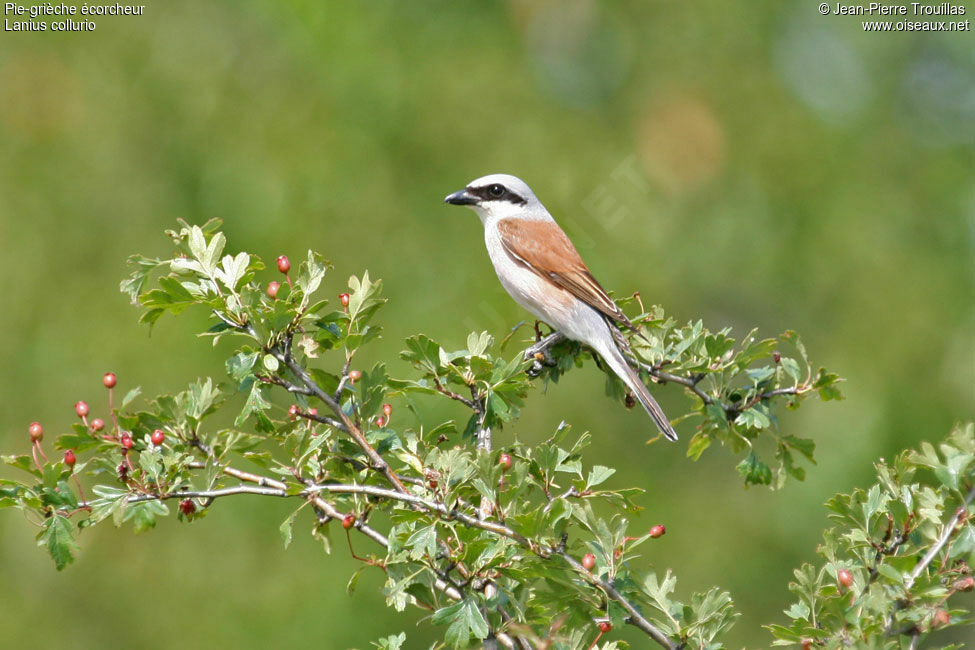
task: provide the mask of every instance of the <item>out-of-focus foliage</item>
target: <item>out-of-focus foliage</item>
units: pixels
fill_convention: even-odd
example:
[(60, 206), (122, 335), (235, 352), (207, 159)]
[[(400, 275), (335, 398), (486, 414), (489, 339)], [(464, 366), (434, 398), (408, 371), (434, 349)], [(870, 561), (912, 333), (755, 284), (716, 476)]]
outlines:
[[(2, 449), (17, 449), (27, 423), (49, 413), (54, 431), (70, 425), (75, 400), (96, 401), (106, 369), (150, 395), (173, 394), (222, 363), (221, 351), (201, 348), (175, 359), (195, 316), (158, 322), (149, 337), (115, 286), (127, 257), (180, 217), (200, 223), (219, 215), (233, 241), (269, 261), (283, 252), (302, 260), (308, 247), (327, 251), (341, 278), (368, 268), (395, 300), (386, 307), (385, 333), (362, 351), (365, 369), (385, 360), (392, 377), (408, 376), (408, 365), (397, 358), (406, 336), (422, 330), (449, 350), (465, 348), (466, 332), (486, 330), (500, 341), (525, 314), (500, 288), (483, 251), (476, 218), (442, 210), (441, 197), (483, 173), (506, 170), (526, 178), (567, 231), (602, 284), (624, 297), (638, 290), (680, 324), (699, 317), (716, 330), (800, 331), (818, 363), (843, 371), (845, 401), (788, 414), (788, 434), (815, 440), (818, 466), (783, 492), (741, 491), (726, 449), (714, 444), (695, 465), (682, 462), (684, 445), (641, 445), (648, 435), (646, 416), (607, 401), (600, 372), (574, 372), (528, 403), (495, 442), (539, 443), (564, 419), (595, 435), (591, 461), (616, 468), (620, 485), (640, 485), (669, 534), (655, 542), (686, 586), (723, 581), (743, 616), (727, 637), (729, 647), (764, 647), (770, 641), (759, 625), (779, 616), (792, 568), (813, 559), (827, 497), (872, 482), (871, 458), (887, 457), (975, 415), (975, 260), (970, 33), (863, 33), (858, 16), (819, 16), (816, 3), (705, 0), (693, 3), (514, 0), (498, 3), (325, 3), (306, 0), (170, 1), (148, 3), (145, 17), (100, 18), (95, 33), (5, 33), (0, 42), (0, 244), (7, 274), (0, 328)], [(240, 648), (301, 645), (311, 637), (362, 649), (361, 612), (383, 610), (367, 571), (352, 599), (331, 589), (330, 580), (354, 567), (337, 554), (321, 572), (303, 562), (318, 541), (295, 534), (296, 552), (282, 552), (277, 532), (256, 533), (227, 548), (225, 539), (256, 516), (285, 516), (286, 502), (255, 498), (230, 501), (192, 535), (173, 525), (136, 538), (101, 525), (80, 539), (85, 561), (56, 574), (42, 553), (22, 555), (34, 534), (13, 517), (0, 518), (0, 563), (5, 639), (17, 646), (148, 647), (178, 626), (184, 648), (210, 648), (213, 637)], [(141, 603), (145, 579), (168, 611), (132, 605), (119, 625), (103, 625), (87, 603)], [(403, 617), (369, 616), (377, 639), (403, 630)], [(676, 413), (687, 399), (672, 386), (654, 390), (666, 411)], [(178, 596), (187, 589), (208, 595), (207, 611)], [(720, 497), (723, 507), (706, 513), (686, 503)], [(410, 648), (432, 642), (423, 629), (408, 630)], [(450, 418), (454, 408), (432, 402), (430, 414)], [(39, 602), (58, 614), (37, 624)], [(220, 548), (222, 553), (198, 560), (198, 547)]]
[(881, 460), (876, 466), (878, 482), (868, 490), (836, 495), (826, 504), (837, 527), (826, 531), (823, 544), (816, 550), (826, 561), (819, 569), (808, 563), (796, 570), (790, 588), (799, 600), (785, 612), (793, 623), (769, 626), (779, 645), (837, 648), (853, 647), (874, 648), (918, 647), (934, 631), (961, 624), (972, 624), (972, 616), (954, 595), (974, 590), (972, 567), (975, 562), (975, 526), (970, 508), (975, 496), (975, 425), (958, 426), (938, 448), (925, 441), (919, 450), (900, 453), (891, 465)]

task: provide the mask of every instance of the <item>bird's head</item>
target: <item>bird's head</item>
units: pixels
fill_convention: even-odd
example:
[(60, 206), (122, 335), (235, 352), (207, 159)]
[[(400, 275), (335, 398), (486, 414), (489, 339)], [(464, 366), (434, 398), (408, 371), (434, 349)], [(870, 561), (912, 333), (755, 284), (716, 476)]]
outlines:
[(444, 198), (445, 203), (470, 207), (476, 212), (483, 222), (517, 216), (524, 218), (534, 214), (547, 215), (546, 211), (527, 184), (515, 176), (504, 174), (492, 174), (473, 180), (462, 190), (453, 193)]

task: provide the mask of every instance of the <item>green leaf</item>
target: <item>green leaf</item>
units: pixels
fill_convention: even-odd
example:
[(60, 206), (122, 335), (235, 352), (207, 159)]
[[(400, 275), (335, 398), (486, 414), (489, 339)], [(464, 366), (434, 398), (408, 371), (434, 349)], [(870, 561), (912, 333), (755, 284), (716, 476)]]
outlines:
[(202, 230), (199, 226), (193, 225), (189, 230), (187, 240), (187, 245), (191, 254), (198, 260), (202, 259), (206, 251), (206, 242), (204, 234)]
[(261, 384), (254, 383), (242, 410), (235, 420), (235, 426), (238, 427), (242, 426), (249, 416), (253, 414), (259, 414), (271, 407), (271, 403), (264, 398)]
[(440, 354), (441, 346), (426, 336), (421, 334), (416, 336), (410, 337), (406, 340), (407, 350), (401, 352), (401, 358), (412, 363), (427, 372), (434, 375), (438, 374), (441, 367)]
[(26, 455), (2, 455), (0, 458), (6, 464), (29, 473), (37, 477), (41, 477), (41, 473), (36, 469), (30, 456)]
[(93, 489), (95, 495), (99, 497), (92, 504), (92, 510), (90, 519), (93, 524), (101, 521), (111, 515), (116, 526), (121, 524), (124, 513), (127, 503), (128, 492), (126, 490), (102, 485), (96, 485)]
[(127, 392), (122, 400), (118, 410), (123, 410), (137, 397), (141, 394), (141, 387), (135, 387)]
[(735, 424), (754, 429), (764, 429), (771, 426), (771, 420), (763, 411), (760, 407), (760, 405), (756, 405), (741, 412), (735, 420)]
[(799, 381), (801, 372), (800, 367), (797, 361), (791, 358), (786, 357), (782, 357), (780, 361), (782, 367), (792, 380), (795, 382)]
[(415, 559), (422, 559), (425, 555), (430, 558), (436, 557), (437, 539), (436, 524), (430, 525), (419, 529), (408, 538), (405, 545), (409, 552), (411, 557)]
[(226, 362), (227, 374), (239, 384), (249, 375), (256, 362), (259, 355), (259, 351), (247, 352), (241, 351), (236, 354)]
[[(379, 650), (402, 650), (404, 644), (406, 639), (406, 633), (400, 633), (400, 634), (393, 636), (392, 635), (379, 640), (379, 641), (372, 644)], [(359, 571), (355, 573), (358, 575)]]
[(274, 373), (279, 369), (279, 361), (274, 355), (270, 354), (265, 354), (262, 360), (263, 365), (269, 372)]
[(128, 295), (132, 304), (139, 305), (139, 297), (150, 274), (161, 265), (167, 263), (158, 259), (152, 259), (139, 255), (133, 255), (128, 258), (127, 264), (134, 269), (128, 278), (127, 278), (120, 283), (120, 291)]
[(129, 505), (122, 520), (127, 521), (132, 520), (134, 525), (134, 531), (137, 535), (143, 533), (156, 526), (156, 516), (167, 516), (169, 512), (168, 506), (163, 502), (156, 500), (151, 500)]
[(493, 337), (486, 331), (478, 333), (469, 333), (467, 340), (467, 349), (469, 354), (473, 356), (478, 356), (483, 355), (486, 350), (490, 347), (493, 342)]
[(279, 531), (282, 537), (285, 549), (287, 549), (292, 541), (293, 537), (293, 526), (297, 516), (301, 509), (301, 507), (299, 507), (290, 514), (282, 523), (279, 527)]
[(69, 520), (65, 517), (55, 514), (47, 519), (44, 523), (44, 528), (38, 536), (38, 545), (47, 547), (49, 553), (54, 561), (58, 571), (62, 570), (70, 563), (74, 561), (74, 556), (78, 548), (73, 536), (73, 529)]
[(602, 483), (615, 473), (617, 471), (614, 469), (599, 465), (595, 465), (589, 473), (586, 485), (587, 490)]
[(245, 252), (241, 252), (235, 256), (225, 255), (222, 261), (222, 268), (216, 269), (215, 275), (226, 287), (232, 291), (236, 289), (237, 284), (246, 272), (250, 262), (250, 256)]
[(488, 636), (488, 624), (476, 603), (472, 598), (465, 598), (464, 600), (438, 610), (432, 615), (431, 621), (436, 625), (450, 624), (445, 636), (445, 641), (456, 648), (467, 645), (472, 635), (477, 639), (482, 640)]
[(687, 457), (693, 461), (697, 461), (703, 453), (711, 444), (711, 436), (707, 432), (701, 431), (693, 436), (689, 443), (687, 453)]
[(296, 284), (303, 294), (302, 303), (302, 308), (308, 304), (309, 296), (319, 288), (329, 265), (323, 261), (319, 255), (309, 249), (306, 262), (303, 264), (296, 280)]
[(772, 476), (771, 471), (767, 464), (759, 460), (757, 456), (754, 452), (750, 452), (748, 456), (735, 467), (745, 481), (746, 485), (754, 484), (767, 485), (771, 483)]
[(815, 447), (815, 443), (813, 440), (797, 437), (793, 435), (787, 435), (782, 437), (782, 441), (801, 453), (802, 455), (815, 464), (814, 453)]
[(200, 259), (202, 265), (209, 275), (215, 275), (217, 261), (220, 257), (226, 242), (226, 236), (221, 232), (217, 232), (212, 237), (204, 253)]

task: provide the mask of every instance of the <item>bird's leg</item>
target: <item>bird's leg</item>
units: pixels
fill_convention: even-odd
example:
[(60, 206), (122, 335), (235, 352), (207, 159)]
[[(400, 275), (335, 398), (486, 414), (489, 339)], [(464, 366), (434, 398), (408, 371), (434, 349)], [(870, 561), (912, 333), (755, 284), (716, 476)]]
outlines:
[(551, 357), (548, 352), (551, 347), (560, 343), (567, 338), (560, 332), (556, 331), (551, 334), (538, 340), (535, 344), (525, 350), (523, 354), (524, 361), (532, 361), (532, 367), (527, 371), (530, 376), (537, 376), (541, 373), (545, 366), (552, 366), (556, 363)]

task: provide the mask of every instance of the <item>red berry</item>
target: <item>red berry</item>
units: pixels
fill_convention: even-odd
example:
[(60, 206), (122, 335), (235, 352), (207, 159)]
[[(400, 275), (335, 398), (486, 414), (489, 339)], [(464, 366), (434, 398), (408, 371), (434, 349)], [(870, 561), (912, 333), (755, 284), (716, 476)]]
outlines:
[(117, 376), (113, 373), (109, 372), (104, 375), (103, 379), (103, 383), (105, 387), (110, 389), (114, 387), (117, 382)]
[(350, 299), (350, 295), (347, 293), (342, 293), (338, 296), (343, 307), (346, 308), (348, 307)]
[(40, 442), (43, 438), (43, 427), (39, 423), (35, 421), (29, 425), (29, 434), (31, 442)]
[(355, 516), (352, 514), (347, 514), (342, 520), (342, 525), (345, 530), (348, 530), (354, 526), (355, 522)]
[(317, 408), (313, 407), (307, 411), (307, 415), (313, 416), (317, 416), (318, 412)]
[(95, 418), (91, 423), (91, 429), (94, 431), (99, 431), (103, 429), (105, 425), (104, 421), (99, 418)]
[(840, 569), (837, 573), (837, 578), (840, 585), (844, 588), (850, 588), (853, 583), (853, 577), (851, 572), (847, 569)]
[(120, 438), (120, 442), (121, 446), (125, 449), (131, 449), (133, 445), (133, 441), (130, 432), (123, 432)]
[(512, 468), (513, 464), (513, 459), (511, 455), (507, 453), (501, 453), (498, 462), (502, 469), (502, 471), (506, 472)]
[(595, 567), (596, 561), (594, 554), (590, 553), (586, 553), (583, 557), (581, 561), (582, 566), (588, 571), (591, 571)]
[(612, 624), (608, 621), (600, 621), (599, 624), (599, 629), (601, 633), (609, 633), (612, 629)]
[(348, 374), (349, 378), (353, 383), (361, 379), (362, 375), (361, 371), (357, 370), (351, 370)]
[(935, 613), (933, 617), (932, 624), (932, 628), (936, 628), (950, 623), (950, 616), (947, 611), (942, 609), (938, 609)]
[(436, 489), (438, 486), (438, 482), (435, 480), (432, 479), (428, 480), (428, 485), (430, 489)]
[(774, 351), (776, 352), (773, 352), (773, 359), (776, 364), (780, 363), (781, 359), (781, 355), (778, 351)]
[(666, 530), (665, 526), (657, 524), (650, 528), (649, 534), (651, 538), (658, 538), (665, 534)]
[(975, 579), (971, 576), (966, 576), (952, 583), (952, 589), (956, 591), (961, 591), (968, 592), (975, 589)]
[(188, 516), (196, 512), (196, 506), (194, 502), (190, 499), (186, 499), (181, 501), (179, 505), (180, 510), (184, 515)]
[(76, 456), (73, 450), (70, 449), (65, 451), (64, 458), (64, 462), (69, 468), (73, 468), (76, 463)]
[(384, 417), (380, 416), (381, 417), (378, 417), (376, 421), (376, 425), (381, 428), (385, 427), (386, 423), (386, 419)]
[(802, 650), (811, 650), (812, 644), (812, 640), (807, 638), (803, 638), (801, 641), (801, 646)]
[(128, 468), (127, 464), (123, 462), (118, 465), (117, 469), (117, 473), (120, 480), (124, 482), (128, 480)]
[(382, 408), (383, 412), (387, 418), (390, 417), (393, 410), (393, 408), (391, 404), (385, 403), (387, 404), (383, 404)]
[(165, 439), (165, 432), (159, 429), (155, 429), (151, 435), (151, 440), (153, 445), (158, 446), (162, 445)]
[(78, 416), (82, 418), (88, 415), (89, 411), (89, 407), (86, 402), (82, 401), (78, 401), (75, 405), (75, 409)]
[(296, 420), (299, 413), (299, 407), (295, 404), (293, 404), (289, 407), (288, 412), (289, 417), (292, 421)]
[(275, 281), (271, 281), (267, 286), (266, 291), (267, 295), (275, 300), (280, 288), (280, 284)]
[(289, 259), (284, 255), (277, 257), (277, 266), (279, 271), (284, 274), (287, 274), (291, 268)]

